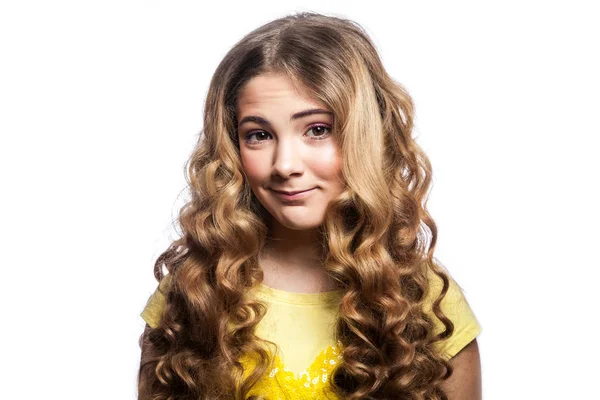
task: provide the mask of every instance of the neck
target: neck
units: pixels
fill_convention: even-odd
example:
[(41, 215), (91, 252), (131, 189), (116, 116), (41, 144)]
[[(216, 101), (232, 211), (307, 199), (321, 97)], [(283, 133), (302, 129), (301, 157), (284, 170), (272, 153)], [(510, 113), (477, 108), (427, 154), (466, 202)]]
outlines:
[(318, 229), (302, 230), (293, 230), (285, 227), (276, 222), (272, 224), (270, 237), (264, 249), (265, 256), (272, 259), (276, 259), (288, 265), (294, 265), (312, 267), (320, 267), (322, 260), (322, 252)]
[(260, 258), (260, 263), (263, 270), (264, 278), (263, 283), (271, 287), (294, 292), (316, 292), (329, 290), (333, 287), (323, 268), (323, 260), (324, 256), (319, 233), (317, 228), (308, 230), (292, 230), (274, 222), (271, 226), (271, 235), (264, 248)]

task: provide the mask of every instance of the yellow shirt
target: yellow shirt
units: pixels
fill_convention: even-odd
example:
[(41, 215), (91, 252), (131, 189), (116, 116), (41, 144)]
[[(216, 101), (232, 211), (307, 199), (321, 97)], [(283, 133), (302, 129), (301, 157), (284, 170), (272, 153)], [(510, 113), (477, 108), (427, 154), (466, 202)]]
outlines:
[[(334, 341), (334, 332), (339, 301), (343, 291), (336, 291), (306, 294), (289, 292), (271, 288), (261, 284), (252, 289), (251, 294), (269, 305), (267, 313), (256, 328), (256, 333), (259, 337), (275, 342), (278, 347), (271, 350), (274, 358), (273, 368), (252, 389), (248, 395), (263, 395), (270, 399), (338, 399), (330, 388), (328, 380), (333, 369), (341, 359), (341, 344)], [(437, 343), (438, 349), (446, 359), (450, 359), (469, 343), (481, 332), (481, 328), (458, 285), (451, 278), (449, 290), (442, 303), (442, 310), (454, 324), (454, 334), (445, 341)], [(156, 290), (140, 316), (153, 328), (158, 326), (166, 299), (163, 292)], [(432, 302), (441, 291), (442, 281), (437, 275), (431, 274), (432, 285), (426, 306), (425, 311), (431, 313)], [(243, 357), (241, 361), (247, 371), (251, 371), (255, 361), (250, 357)], [(161, 282), (159, 286), (165, 294), (170, 278), (168, 274)], [(444, 330), (443, 324), (436, 318), (432, 318), (436, 326), (434, 334)]]

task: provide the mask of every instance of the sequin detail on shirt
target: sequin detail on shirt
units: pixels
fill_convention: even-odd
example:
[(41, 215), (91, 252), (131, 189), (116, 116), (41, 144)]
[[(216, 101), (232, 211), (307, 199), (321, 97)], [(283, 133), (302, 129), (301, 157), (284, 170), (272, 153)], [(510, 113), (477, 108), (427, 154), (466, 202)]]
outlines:
[[(330, 378), (333, 371), (342, 360), (341, 352), (342, 346), (339, 340), (336, 345), (327, 347), (318, 355), (310, 366), (298, 375), (286, 368), (278, 354), (273, 359), (273, 367), (249, 392), (248, 397), (252, 395), (261, 395), (266, 397), (270, 400), (281, 400), (286, 399), (295, 400), (322, 399), (339, 400), (330, 383)], [(256, 365), (256, 359), (246, 356), (240, 360), (246, 370), (246, 377)]]

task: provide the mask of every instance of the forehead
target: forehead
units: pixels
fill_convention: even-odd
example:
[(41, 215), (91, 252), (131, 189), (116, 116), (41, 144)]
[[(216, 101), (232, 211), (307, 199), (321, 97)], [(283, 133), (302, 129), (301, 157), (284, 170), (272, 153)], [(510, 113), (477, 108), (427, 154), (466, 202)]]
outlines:
[(287, 75), (272, 73), (265, 73), (254, 77), (244, 84), (238, 95), (236, 105), (236, 110), (238, 114), (245, 110), (250, 109), (264, 105), (282, 105), (286, 104), (301, 107), (313, 107), (328, 108), (317, 100), (312, 98), (304, 91), (295, 86)]

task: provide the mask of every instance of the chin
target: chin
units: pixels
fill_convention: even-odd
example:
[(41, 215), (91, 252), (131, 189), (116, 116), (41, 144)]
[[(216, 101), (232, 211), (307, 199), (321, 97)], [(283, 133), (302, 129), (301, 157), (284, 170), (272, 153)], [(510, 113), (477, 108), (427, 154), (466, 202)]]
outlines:
[(279, 224), (288, 229), (301, 231), (315, 229), (319, 227), (323, 223), (323, 219), (315, 218), (314, 214), (310, 216), (302, 216), (296, 215), (292, 217), (290, 216), (274, 216), (274, 220), (276, 220)]
[(320, 223), (308, 224), (300, 222), (298, 223), (292, 223), (282, 224), (282, 225), (291, 230), (303, 231), (310, 230), (318, 228), (321, 224)]

